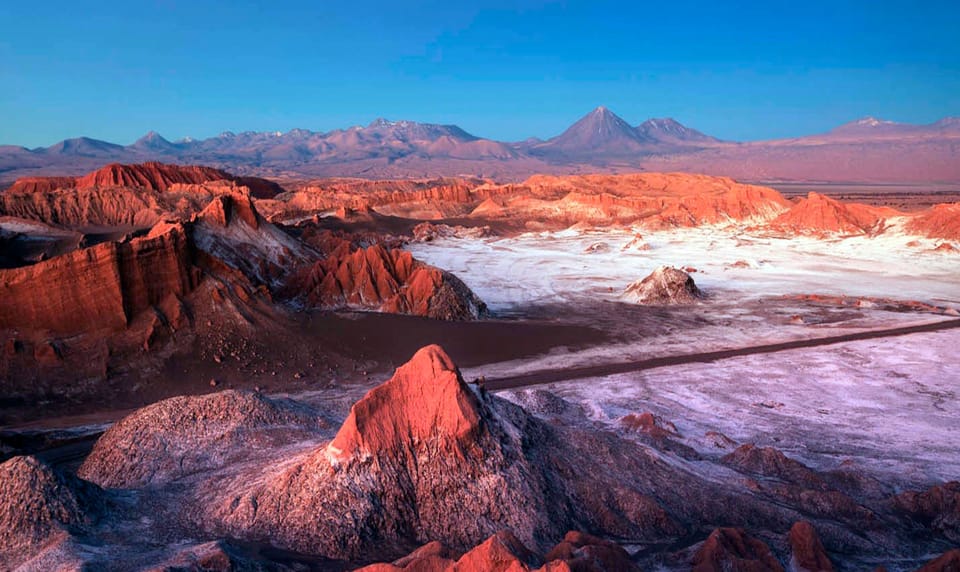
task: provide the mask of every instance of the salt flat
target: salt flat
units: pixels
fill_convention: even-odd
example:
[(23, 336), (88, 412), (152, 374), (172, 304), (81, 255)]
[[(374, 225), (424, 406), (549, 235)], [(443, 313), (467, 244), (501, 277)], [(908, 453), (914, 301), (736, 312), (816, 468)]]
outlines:
[[(636, 229), (569, 230), (479, 241), (450, 238), (410, 246), (415, 256), (456, 273), (499, 314), (522, 316), (538, 306), (556, 312), (555, 319), (614, 324), (623, 335), (619, 343), (573, 351), (562, 347), (536, 358), (467, 369), (464, 375), (508, 375), (537, 370), (708, 351), (948, 319), (960, 306), (960, 266), (957, 255), (932, 251), (938, 243), (893, 232), (879, 237), (822, 238), (757, 236), (735, 228), (699, 228), (643, 233), (649, 250), (621, 250), (635, 237)], [(955, 355), (960, 332), (953, 330), (845, 343), (550, 384), (546, 388), (585, 407), (593, 421), (616, 429), (625, 414), (650, 411), (676, 424), (684, 442), (708, 458), (726, 454), (703, 436), (717, 430), (735, 441), (776, 447), (816, 468), (828, 471), (850, 462), (883, 481), (907, 488), (960, 478), (959, 377)], [(626, 286), (663, 264), (695, 267), (694, 279), (709, 297), (703, 303), (679, 308), (636, 308), (619, 300)], [(872, 306), (834, 308), (781, 297), (793, 294), (861, 296), (920, 301), (948, 309), (948, 315), (882, 310)], [(505, 393), (517, 397), (524, 389)]]

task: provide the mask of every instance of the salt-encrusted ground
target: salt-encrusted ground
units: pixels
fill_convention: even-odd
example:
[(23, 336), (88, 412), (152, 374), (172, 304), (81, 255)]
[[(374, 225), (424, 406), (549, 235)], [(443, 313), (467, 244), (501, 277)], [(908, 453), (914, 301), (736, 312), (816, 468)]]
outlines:
[[(537, 359), (488, 365), (464, 372), (468, 375), (505, 376), (523, 372), (725, 349), (949, 319), (929, 313), (883, 311), (872, 307), (835, 307), (781, 298), (793, 294), (866, 296), (923, 302), (946, 308), (960, 309), (960, 256), (932, 251), (938, 242), (896, 234), (839, 239), (761, 237), (728, 229), (698, 228), (643, 234), (649, 250), (622, 249), (635, 235), (630, 230), (568, 231), (483, 240), (443, 239), (410, 247), (418, 258), (456, 273), (500, 315), (543, 315), (557, 310), (556, 319), (598, 323), (622, 333), (619, 343), (574, 352), (561, 348)], [(952, 330), (839, 344), (552, 384), (545, 387), (586, 406), (596, 421), (614, 426), (627, 413), (651, 411), (675, 423), (687, 444), (709, 457), (725, 454), (702, 437), (708, 431), (719, 431), (737, 442), (774, 446), (819, 469), (833, 469), (847, 460), (896, 486), (920, 486), (960, 478), (960, 402), (960, 370), (956, 350), (960, 343), (960, 331)], [(682, 308), (638, 308), (622, 303), (618, 294), (661, 264), (694, 267), (696, 283), (710, 296), (704, 303)]]

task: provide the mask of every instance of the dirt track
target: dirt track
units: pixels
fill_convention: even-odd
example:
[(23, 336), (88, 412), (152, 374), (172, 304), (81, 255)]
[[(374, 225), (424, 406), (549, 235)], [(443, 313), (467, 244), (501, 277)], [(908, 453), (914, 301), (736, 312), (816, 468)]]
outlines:
[(488, 390), (496, 391), (590, 377), (597, 377), (691, 363), (704, 363), (748, 355), (763, 354), (795, 349), (817, 347), (847, 342), (891, 337), (960, 328), (960, 318), (920, 325), (867, 331), (835, 336), (808, 339), (700, 353), (667, 356), (635, 361), (612, 363), (581, 367), (546, 369), (520, 375), (500, 378), (486, 379), (483, 384)]

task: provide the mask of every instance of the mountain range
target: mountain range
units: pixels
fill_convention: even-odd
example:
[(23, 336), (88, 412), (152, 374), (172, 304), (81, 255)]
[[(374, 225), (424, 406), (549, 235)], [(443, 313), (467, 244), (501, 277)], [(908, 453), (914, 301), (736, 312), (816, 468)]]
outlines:
[(127, 146), (84, 137), (64, 140), (49, 147), (31, 149), (12, 145), (0, 146), (0, 183), (4, 186), (19, 176), (49, 174), (73, 175), (110, 163), (158, 160), (170, 163), (197, 163), (228, 169), (237, 173), (296, 179), (333, 176), (374, 178), (470, 175), (509, 181), (540, 173), (621, 172), (651, 170), (668, 170), (698, 172), (755, 181), (898, 182), (960, 182), (960, 118), (951, 117), (926, 125), (899, 123), (868, 117), (839, 126), (826, 133), (796, 138), (743, 143), (716, 139), (669, 118), (648, 119), (635, 127), (602, 105), (589, 113), (560, 134), (545, 141), (533, 138), (520, 142), (502, 142), (476, 137), (457, 126), (377, 119), (368, 125), (324, 132), (296, 129), (286, 132), (226, 132), (208, 139), (169, 141), (154, 130)]

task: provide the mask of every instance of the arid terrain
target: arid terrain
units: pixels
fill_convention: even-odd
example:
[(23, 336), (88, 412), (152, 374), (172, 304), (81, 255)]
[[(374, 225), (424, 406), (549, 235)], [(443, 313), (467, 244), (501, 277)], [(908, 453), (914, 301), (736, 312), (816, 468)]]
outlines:
[[(0, 198), (0, 570), (166, 570), (569, 571), (956, 570), (960, 564), (960, 378), (954, 358), (960, 339), (960, 223), (955, 118), (927, 126), (858, 122), (817, 137), (753, 144), (729, 144), (663, 119), (633, 127), (602, 107), (553, 140), (508, 144), (479, 139), (450, 126), (386, 123), (330, 133), (246, 134), (173, 144), (154, 134), (125, 149), (92, 140), (64, 142), (59, 150), (2, 150), (18, 177)], [(399, 130), (413, 131), (389, 158), (379, 156)], [(822, 161), (821, 154), (861, 153), (859, 163)], [(171, 163), (101, 164), (130, 157), (170, 159)], [(897, 169), (926, 152), (923, 174)], [(215, 167), (177, 165), (191, 158)], [(734, 178), (680, 172), (729, 172)]]

